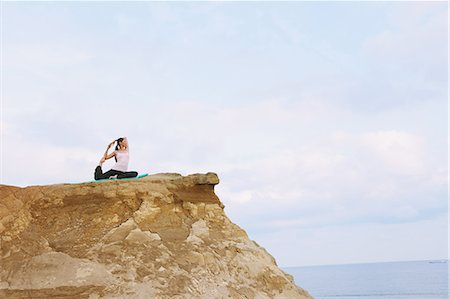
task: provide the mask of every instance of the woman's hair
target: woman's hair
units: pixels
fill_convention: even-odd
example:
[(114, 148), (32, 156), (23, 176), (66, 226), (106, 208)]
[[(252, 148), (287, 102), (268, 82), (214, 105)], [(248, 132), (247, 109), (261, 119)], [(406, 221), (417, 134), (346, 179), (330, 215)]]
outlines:
[[(119, 143), (123, 141), (124, 138), (119, 138), (115, 141), (117, 142), (115, 149), (116, 150), (118, 150), (120, 148)], [(116, 162), (117, 162), (117, 158), (118, 157), (114, 156)]]

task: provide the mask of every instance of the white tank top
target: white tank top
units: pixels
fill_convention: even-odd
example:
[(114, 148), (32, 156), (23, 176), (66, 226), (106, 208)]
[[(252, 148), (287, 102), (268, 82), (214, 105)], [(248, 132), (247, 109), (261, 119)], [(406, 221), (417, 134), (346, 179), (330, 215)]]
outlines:
[(116, 154), (117, 161), (115, 165), (112, 168), (112, 169), (121, 171), (125, 172), (128, 170), (129, 154), (128, 150), (123, 152), (124, 151), (121, 151), (115, 150)]

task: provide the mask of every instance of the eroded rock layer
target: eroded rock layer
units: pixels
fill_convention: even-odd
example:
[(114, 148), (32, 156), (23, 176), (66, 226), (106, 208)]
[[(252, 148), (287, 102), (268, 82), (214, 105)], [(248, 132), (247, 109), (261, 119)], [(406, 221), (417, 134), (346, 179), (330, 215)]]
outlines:
[(214, 187), (219, 181), (215, 173), (184, 176), (177, 174), (158, 174), (135, 180), (115, 180), (92, 183), (21, 187), (0, 185), (0, 298), (239, 298), (311, 298), (308, 293), (294, 284), (292, 277), (278, 268), (273, 257), (255, 242), (250, 240), (244, 230), (231, 222), (225, 215), (222, 204), (214, 192)]

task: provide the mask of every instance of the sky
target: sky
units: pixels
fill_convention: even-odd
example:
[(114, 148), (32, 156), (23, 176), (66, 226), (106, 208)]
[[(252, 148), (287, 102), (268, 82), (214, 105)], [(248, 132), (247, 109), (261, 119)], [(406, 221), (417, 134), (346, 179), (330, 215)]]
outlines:
[[(370, 262), (447, 259), (448, 252), (448, 2), (342, 2), (2, 2), (1, 184), (22, 186), (92, 181), (95, 168), (110, 142), (120, 137), (128, 137), (130, 149), (129, 169), (148, 174), (172, 172), (183, 174), (216, 172), (221, 181), (214, 189), (223, 202), (227, 216), (246, 231), (251, 239), (268, 250), (282, 267)], [(111, 158), (102, 167), (109, 170), (115, 162)]]

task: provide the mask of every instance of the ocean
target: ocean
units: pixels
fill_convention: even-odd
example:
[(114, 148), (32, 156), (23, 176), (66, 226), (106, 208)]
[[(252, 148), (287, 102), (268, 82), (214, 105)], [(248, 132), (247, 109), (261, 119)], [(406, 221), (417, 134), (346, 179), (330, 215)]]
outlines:
[(415, 261), (336, 265), (293, 267), (281, 268), (286, 272), (294, 276), (296, 284), (305, 289), (316, 299), (374, 299), (378, 298), (383, 299), (448, 299), (449, 292), (448, 273), (448, 264), (446, 260), (436, 261)]

